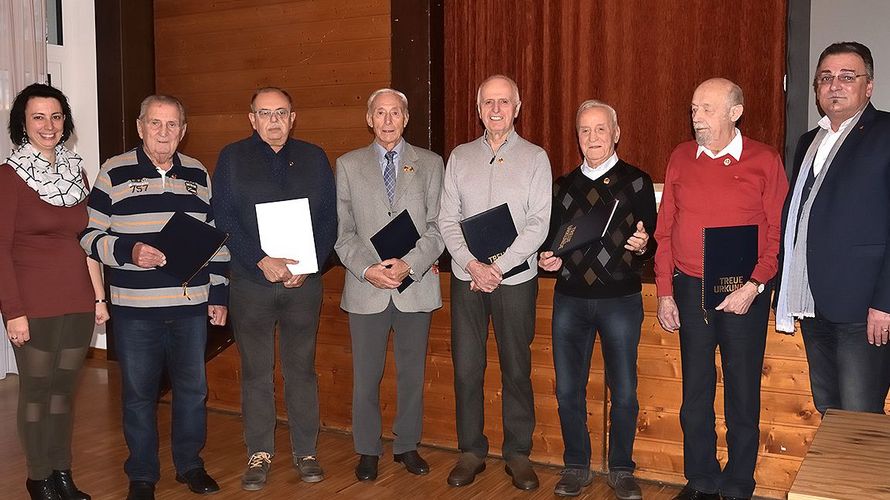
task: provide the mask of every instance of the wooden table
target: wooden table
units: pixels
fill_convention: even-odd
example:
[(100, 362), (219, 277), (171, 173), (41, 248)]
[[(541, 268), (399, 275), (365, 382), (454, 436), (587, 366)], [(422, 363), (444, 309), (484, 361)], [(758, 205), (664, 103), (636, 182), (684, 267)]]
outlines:
[(828, 410), (804, 459), (788, 495), (788, 500), (843, 499), (890, 499), (890, 416), (837, 410)]

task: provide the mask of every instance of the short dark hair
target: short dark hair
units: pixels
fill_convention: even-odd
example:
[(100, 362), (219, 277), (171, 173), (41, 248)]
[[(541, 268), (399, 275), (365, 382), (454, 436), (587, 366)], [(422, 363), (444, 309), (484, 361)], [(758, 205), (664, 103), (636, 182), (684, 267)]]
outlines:
[(851, 42), (837, 42), (830, 45), (823, 50), (818, 60), (817, 69), (827, 56), (841, 54), (855, 54), (861, 57), (864, 63), (867, 76), (869, 80), (874, 80), (874, 62), (872, 54), (869, 48), (865, 44), (853, 41)]
[(281, 88), (272, 86), (258, 88), (254, 93), (251, 100), (251, 110), (255, 112), (254, 105), (255, 101), (257, 97), (261, 94), (271, 92), (276, 92), (282, 94), (287, 100), (290, 108), (293, 110), (293, 101), (289, 93), (285, 90)]
[(74, 124), (71, 109), (67, 98), (61, 91), (49, 85), (38, 83), (34, 83), (26, 87), (17, 94), (10, 111), (8, 127), (10, 139), (15, 146), (20, 146), (26, 142), (27, 138), (25, 123), (25, 111), (30, 98), (53, 98), (59, 102), (64, 116), (63, 132), (59, 143), (64, 143), (70, 137), (74, 130)]

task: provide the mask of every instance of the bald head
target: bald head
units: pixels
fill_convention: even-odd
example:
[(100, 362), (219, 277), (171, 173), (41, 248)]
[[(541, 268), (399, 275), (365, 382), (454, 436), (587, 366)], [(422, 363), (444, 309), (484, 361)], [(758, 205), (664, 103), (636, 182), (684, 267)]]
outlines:
[(742, 115), (744, 98), (741, 88), (729, 80), (722, 78), (712, 78), (701, 83), (695, 90), (691, 105), (691, 112), (692, 124), (698, 144), (707, 148), (716, 153), (723, 149), (735, 137), (735, 124)]

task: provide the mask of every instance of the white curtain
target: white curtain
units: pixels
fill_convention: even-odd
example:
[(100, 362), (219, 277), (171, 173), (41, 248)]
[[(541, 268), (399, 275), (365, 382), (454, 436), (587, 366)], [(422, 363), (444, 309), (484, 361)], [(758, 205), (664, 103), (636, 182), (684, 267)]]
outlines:
[[(12, 149), (7, 130), (9, 111), (16, 93), (29, 84), (46, 81), (46, 21), (44, 0), (0, 0), (0, 69), (0, 123), (3, 127), (0, 131), (0, 162), (4, 161)], [(17, 373), (11, 345), (8, 340), (5, 329), (5, 321), (0, 321), (0, 378), (5, 378), (7, 373)]]

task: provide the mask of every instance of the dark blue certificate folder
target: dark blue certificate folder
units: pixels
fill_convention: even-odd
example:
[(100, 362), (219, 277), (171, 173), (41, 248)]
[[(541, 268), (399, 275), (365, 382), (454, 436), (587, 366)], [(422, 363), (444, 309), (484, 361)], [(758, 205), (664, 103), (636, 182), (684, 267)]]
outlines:
[[(409, 212), (405, 209), (394, 218), (385, 226), (372, 236), (370, 240), (382, 261), (393, 258), (402, 258), (414, 248), (420, 238)], [(399, 293), (403, 291), (415, 281), (409, 275), (402, 282), (398, 288)]]
[(170, 219), (151, 244), (166, 255), (166, 264), (160, 270), (178, 279), (185, 286), (202, 270), (227, 240), (228, 234), (208, 224), (182, 212), (176, 212)]
[(703, 260), (702, 305), (704, 310), (712, 309), (719, 305), (727, 295), (744, 285), (749, 279), (758, 260), (758, 225), (746, 225), (703, 229)]
[(605, 234), (610, 224), (618, 204), (617, 198), (613, 203), (595, 208), (589, 212), (573, 219), (560, 227), (553, 240), (550, 250), (557, 256), (563, 256), (600, 240)]
[[(478, 261), (487, 264), (493, 264), (514, 241), (518, 234), (507, 204), (505, 203), (460, 221), (462, 231), (469, 250)], [(502, 270), (504, 279), (529, 269), (529, 265), (526, 261), (509, 270)]]

